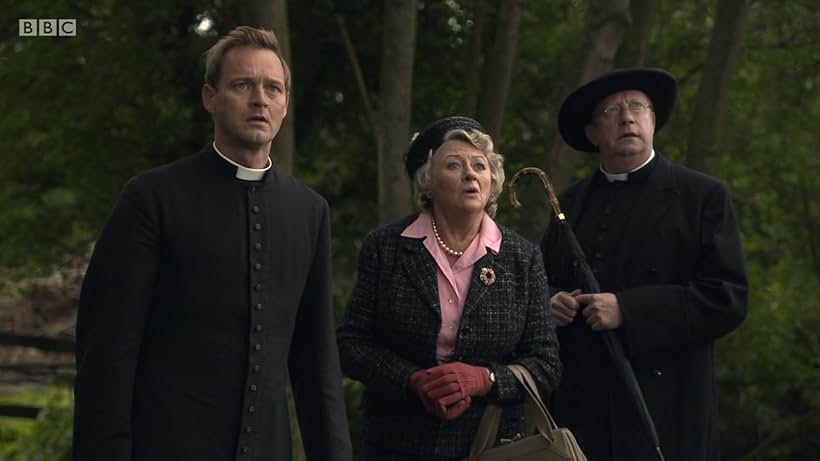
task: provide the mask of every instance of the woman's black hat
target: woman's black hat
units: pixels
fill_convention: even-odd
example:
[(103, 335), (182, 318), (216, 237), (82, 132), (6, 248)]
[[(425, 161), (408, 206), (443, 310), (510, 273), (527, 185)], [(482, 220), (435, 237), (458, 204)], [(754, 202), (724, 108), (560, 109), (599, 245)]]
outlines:
[(434, 151), (443, 144), (444, 137), (450, 130), (461, 129), (467, 131), (477, 131), (486, 134), (486, 130), (476, 121), (470, 118), (462, 116), (451, 116), (435, 121), (415, 136), (405, 157), (405, 164), (407, 172), (412, 181), (416, 171), (427, 161), (430, 150)]

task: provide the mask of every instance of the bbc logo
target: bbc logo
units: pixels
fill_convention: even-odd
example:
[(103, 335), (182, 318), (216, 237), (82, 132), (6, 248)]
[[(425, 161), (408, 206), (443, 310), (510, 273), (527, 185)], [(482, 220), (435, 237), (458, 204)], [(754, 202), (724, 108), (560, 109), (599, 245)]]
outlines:
[(24, 37), (36, 37), (38, 36), (55, 37), (76, 36), (76, 19), (19, 19), (19, 36)]

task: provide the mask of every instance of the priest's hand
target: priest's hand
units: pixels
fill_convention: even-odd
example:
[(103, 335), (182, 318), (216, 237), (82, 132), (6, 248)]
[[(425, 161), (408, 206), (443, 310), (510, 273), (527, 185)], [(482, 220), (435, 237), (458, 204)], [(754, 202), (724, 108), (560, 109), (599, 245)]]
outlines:
[(560, 291), (551, 297), (550, 302), (550, 308), (554, 322), (558, 327), (563, 327), (571, 323), (579, 311), (580, 305), (575, 297), (582, 292), (578, 289), (570, 293), (564, 291)]
[(593, 331), (601, 331), (619, 328), (623, 322), (622, 314), (615, 294), (607, 292), (603, 293), (580, 294), (575, 296), (575, 300), (582, 306), (582, 312), (587, 323)]

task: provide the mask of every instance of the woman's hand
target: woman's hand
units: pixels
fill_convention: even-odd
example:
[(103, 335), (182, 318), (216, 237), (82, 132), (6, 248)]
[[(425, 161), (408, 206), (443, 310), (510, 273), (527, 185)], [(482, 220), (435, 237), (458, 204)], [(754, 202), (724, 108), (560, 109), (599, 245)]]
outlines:
[(425, 378), (425, 382), (421, 385), (422, 391), (428, 399), (443, 407), (447, 408), (473, 396), (484, 396), (490, 391), (492, 384), (489, 377), (491, 371), (484, 367), (465, 364), (461, 362), (451, 362), (434, 367), (427, 370), (428, 374)]
[(410, 387), (418, 396), (427, 412), (432, 415), (445, 420), (451, 420), (457, 418), (467, 410), (472, 402), (469, 396), (448, 405), (430, 396), (430, 394), (424, 391), (424, 386), (430, 382), (431, 378), (431, 369), (423, 369), (413, 373), (410, 378)]

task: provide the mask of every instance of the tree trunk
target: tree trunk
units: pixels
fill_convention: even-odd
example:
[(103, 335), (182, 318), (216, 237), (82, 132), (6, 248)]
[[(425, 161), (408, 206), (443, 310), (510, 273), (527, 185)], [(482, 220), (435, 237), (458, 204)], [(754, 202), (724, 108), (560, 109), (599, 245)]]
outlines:
[(509, 90), (522, 10), (525, 0), (501, 0), (493, 48), (485, 63), (483, 77), (481, 96), (479, 103), (479, 119), (491, 135), (496, 138), (500, 135), (505, 107)]
[(378, 151), (379, 220), (382, 224), (390, 222), (409, 213), (412, 209), (410, 184), (405, 172), (403, 158), (409, 144), (413, 66), (415, 46), (416, 14), (416, 0), (384, 0), (383, 49), (380, 76), (380, 127)]
[(345, 19), (341, 14), (336, 14), (336, 20), (342, 41), (355, 78), (357, 88), (362, 101), (362, 106), (366, 115), (367, 127), (374, 139), (374, 145), (379, 146), (380, 140), (379, 127), (376, 114), (370, 99), (369, 93), (364, 79), (363, 72), (354, 47), (349, 35)]
[(487, 13), (487, 0), (473, 0), (473, 23), (470, 44), (470, 50), (468, 56), (469, 61), (465, 78), (465, 86), (463, 115), (474, 118), (478, 118), (478, 107), (479, 93), (481, 82), (481, 71), (484, 60), (484, 42), (485, 24)]
[(283, 122), (279, 132), (272, 144), (271, 154), (275, 167), (280, 171), (290, 174), (294, 173), (294, 155), (295, 149), (294, 130), (295, 108), (292, 89), (294, 80), (287, 15), (287, 0), (257, 0), (241, 3), (240, 17), (243, 24), (255, 27), (273, 30), (278, 40), (282, 52), (291, 69), (291, 93), (289, 97), (288, 113)]
[(747, 0), (721, 0), (718, 5), (709, 52), (703, 71), (691, 124), (687, 152), (687, 165), (695, 169), (711, 174), (716, 173), (719, 156), (718, 147), (722, 122), (724, 116), (729, 84), (734, 75), (735, 65), (740, 49), (748, 4)]
[(622, 45), (618, 51), (616, 60), (618, 68), (633, 67), (640, 67), (644, 65), (645, 60), (649, 45), (653, 20), (657, 6), (657, 0), (630, 0), (630, 10), (631, 24), (625, 35)]
[[(613, 67), (615, 56), (618, 50), (629, 25), (629, 0), (595, 0), (590, 2), (585, 30), (582, 36), (587, 37), (580, 50), (583, 61), (580, 63), (581, 71), (576, 82), (576, 87), (609, 70)], [(572, 182), (578, 161), (581, 155), (591, 155), (577, 152), (568, 146), (560, 136), (556, 136), (551, 151), (549, 173), (558, 192), (564, 189)]]

